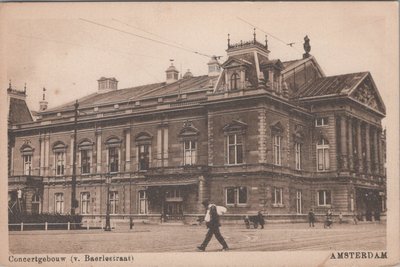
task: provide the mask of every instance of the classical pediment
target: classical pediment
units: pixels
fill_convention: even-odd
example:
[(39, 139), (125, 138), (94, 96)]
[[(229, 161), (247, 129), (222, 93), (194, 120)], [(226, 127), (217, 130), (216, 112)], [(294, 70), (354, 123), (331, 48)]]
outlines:
[(241, 121), (237, 120), (233, 120), (233, 121), (225, 125), (223, 129), (224, 132), (230, 132), (243, 131), (247, 128), (247, 124)]
[(386, 110), (382, 100), (376, 87), (370, 75), (367, 75), (349, 94), (350, 98), (351, 98), (360, 103), (367, 106), (372, 109), (384, 114), (386, 113)]
[(179, 135), (180, 137), (184, 137), (195, 136), (199, 134), (201, 132), (195, 127), (194, 127), (192, 122), (188, 121), (187, 120), (184, 124), (182, 129), (180, 130)]
[(243, 66), (248, 66), (252, 65), (252, 63), (244, 59), (230, 58), (228, 60), (221, 65), (221, 67), (225, 69), (230, 68), (238, 67)]

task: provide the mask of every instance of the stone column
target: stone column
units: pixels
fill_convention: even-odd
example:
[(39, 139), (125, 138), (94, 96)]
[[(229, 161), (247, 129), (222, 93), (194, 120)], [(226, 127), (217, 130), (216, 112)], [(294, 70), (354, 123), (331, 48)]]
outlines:
[(166, 127), (167, 128), (163, 128), (163, 158), (163, 166), (166, 167), (168, 166), (168, 162), (169, 152), (168, 148), (169, 148), (168, 128)]
[(69, 156), (70, 154), (69, 169), (69, 174), (73, 175), (72, 174), (73, 170), (73, 159), (74, 143), (74, 134), (72, 131), (72, 134), (70, 136), (70, 151)]
[(347, 136), (346, 138), (347, 131), (346, 127), (347, 125), (345, 116), (341, 116), (340, 119), (340, 138), (341, 158), (341, 168), (342, 170), (346, 170), (348, 169), (348, 165), (347, 146)]
[(375, 174), (379, 174), (380, 173), (379, 168), (379, 158), (380, 160), (379, 153), (379, 129), (375, 127), (374, 128), (374, 132), (373, 136), (374, 140), (374, 162), (375, 166), (374, 171)]
[(358, 168), (358, 172), (363, 172), (364, 168), (363, 164), (362, 139), (361, 123), (362, 122), (358, 120), (356, 121), (357, 127), (357, 154)]
[(366, 158), (366, 165), (367, 173), (370, 174), (371, 172), (371, 151), (370, 146), (371, 148), (370, 135), (370, 126), (367, 122), (365, 125), (365, 144), (366, 150), (365, 148)]
[(97, 173), (101, 173), (102, 169), (101, 167), (102, 151), (102, 143), (101, 130), (96, 130), (96, 155)]
[(354, 152), (353, 147), (353, 134), (352, 119), (353, 118), (349, 117), (348, 122), (348, 160), (349, 170), (352, 171), (354, 170), (353, 153)]
[(129, 128), (124, 130), (125, 134), (125, 171), (130, 171), (131, 157), (130, 155), (131, 151), (130, 149), (131, 145), (130, 137), (131, 133)]
[(377, 131), (378, 150), (379, 156), (379, 174), (384, 174), (384, 168), (383, 163), (384, 165), (383, 158), (382, 141), (381, 139), (382, 135), (382, 129), (379, 128)]
[(44, 146), (45, 142), (44, 143), (44, 138), (42, 135), (39, 139), (40, 145), (40, 175), (43, 176), (44, 174), (44, 168), (45, 154), (45, 150)]
[(261, 163), (266, 163), (266, 142), (267, 144), (266, 135), (266, 130), (267, 132), (266, 125), (266, 112), (264, 108), (262, 108), (258, 113), (258, 126), (259, 130), (258, 141), (258, 152), (259, 158), (258, 162)]
[(47, 134), (45, 137), (45, 157), (44, 168), (44, 172), (45, 176), (48, 176), (49, 174), (49, 165), (50, 143), (50, 138)]
[(204, 207), (202, 205), (202, 200), (203, 202), (206, 198), (206, 189), (205, 180), (204, 176), (200, 176), (199, 178), (198, 189), (198, 210), (199, 212), (203, 212)]

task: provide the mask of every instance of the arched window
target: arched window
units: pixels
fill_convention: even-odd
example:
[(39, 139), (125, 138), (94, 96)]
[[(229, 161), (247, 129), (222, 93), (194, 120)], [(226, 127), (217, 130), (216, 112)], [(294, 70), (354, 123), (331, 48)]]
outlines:
[(193, 126), (192, 122), (188, 121), (186, 121), (183, 128), (182, 129), (179, 134), (179, 139), (180, 137), (182, 144), (183, 142), (183, 165), (195, 165), (197, 161), (197, 139), (199, 134), (199, 130)]
[(138, 166), (138, 170), (148, 170), (150, 166), (151, 150), (151, 141), (152, 137), (147, 133), (144, 132), (137, 135), (135, 140), (137, 145), (137, 150)]
[(282, 162), (282, 138), (284, 130), (283, 125), (278, 121), (270, 126), (271, 130), (272, 139), (273, 163), (275, 165), (281, 166)]
[(108, 171), (109, 172), (116, 173), (114, 172), (119, 172), (120, 158), (120, 147), (122, 142), (119, 138), (115, 137), (108, 138), (105, 144), (108, 151), (107, 155)]
[(325, 138), (321, 137), (317, 144), (316, 148), (317, 156), (317, 170), (320, 171), (324, 171), (329, 170), (330, 166), (329, 147), (329, 143)]
[(239, 164), (244, 164), (244, 136), (246, 132), (247, 124), (237, 120), (235, 120), (230, 123), (224, 126), (223, 130), (226, 139), (225, 143), (226, 147), (225, 152), (226, 164), (232, 165)]
[(23, 158), (23, 174), (26, 175), (32, 175), (32, 171), (33, 153), (34, 149), (31, 146), (27, 145), (23, 145), (20, 150)]
[(65, 168), (66, 162), (65, 164), (66, 157), (66, 155), (65, 157), (67, 147), (64, 143), (59, 141), (60, 142), (56, 142), (53, 146), (53, 150), (55, 157), (55, 172), (56, 176), (61, 176), (65, 174)]
[(230, 80), (230, 89), (233, 90), (237, 90), (238, 88), (239, 83), (240, 79), (240, 78), (239, 74), (235, 72), (235, 73), (232, 74)]
[(88, 174), (91, 172), (92, 160), (92, 156), (93, 142), (92, 142), (89, 140), (85, 139), (79, 143), (78, 147), (80, 159), (79, 161), (80, 165), (81, 174)]

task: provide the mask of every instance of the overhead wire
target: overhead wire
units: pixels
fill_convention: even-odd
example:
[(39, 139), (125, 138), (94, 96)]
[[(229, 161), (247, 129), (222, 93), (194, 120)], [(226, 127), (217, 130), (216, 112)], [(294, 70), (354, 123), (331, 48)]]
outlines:
[(288, 46), (292, 48), (301, 53), (301, 51), (300, 51), (292, 45), (290, 45), (294, 43), (292, 42), (286, 42), (270, 33), (253, 24), (246, 20), (240, 17), (237, 17), (238, 19), (247, 24), (253, 27), (254, 28), (259, 30), (263, 32), (269, 36), (270, 36), (280, 42), (284, 44), (286, 48)]
[(183, 47), (163, 41), (157, 40), (156, 39), (144, 36), (138, 34), (123, 30), (107, 25), (93, 21), (82, 18), (79, 18), (80, 20), (102, 27), (119, 32), (140, 38), (149, 41), (161, 44), (179, 49), (184, 50), (184, 51), (196, 54), (209, 58), (212, 56), (196, 51)]

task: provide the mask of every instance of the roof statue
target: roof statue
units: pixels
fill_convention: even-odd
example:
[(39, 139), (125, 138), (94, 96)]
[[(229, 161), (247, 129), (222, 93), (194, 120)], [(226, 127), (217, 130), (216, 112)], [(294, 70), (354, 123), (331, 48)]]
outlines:
[(303, 46), (306, 53), (303, 54), (303, 58), (308, 58), (310, 56), (309, 52), (311, 51), (310, 40), (307, 34), (304, 38), (304, 42)]

